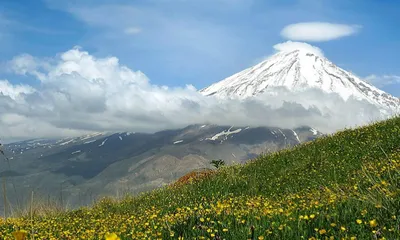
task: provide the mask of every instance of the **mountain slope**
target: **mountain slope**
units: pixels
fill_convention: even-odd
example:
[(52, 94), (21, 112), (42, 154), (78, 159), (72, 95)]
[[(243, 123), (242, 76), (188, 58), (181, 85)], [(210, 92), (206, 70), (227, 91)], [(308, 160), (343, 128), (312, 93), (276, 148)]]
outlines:
[(213, 95), (222, 98), (237, 98), (244, 99), (249, 97), (258, 95), (264, 92), (271, 90), (275, 87), (285, 87), (292, 91), (301, 91), (306, 89), (315, 88), (320, 89), (328, 93), (338, 93), (345, 101), (351, 96), (357, 99), (365, 100), (381, 108), (391, 109), (398, 108), (400, 104), (400, 100), (392, 96), (362, 80), (353, 74), (338, 67), (324, 57), (303, 49), (291, 51), (285, 51), (279, 52), (262, 62), (199, 91), (204, 95), (209, 96)]
[[(272, 152), (317, 138), (322, 134), (311, 128), (305, 127), (294, 129), (286, 129), (262, 127), (257, 128), (210, 125), (192, 125), (185, 128), (158, 132), (153, 134), (135, 133), (113, 133), (103, 134), (99, 133), (80, 137), (57, 140), (48, 140), (42, 139), (19, 142), (5, 145), (4, 150), (10, 161), (10, 169), (5, 161), (0, 161), (0, 176), (12, 177), (19, 196), (26, 196), (34, 188), (45, 196), (49, 194), (58, 196), (62, 190), (64, 200), (68, 200), (71, 206), (79, 206), (90, 202), (100, 194), (114, 194), (118, 191), (128, 191), (133, 194), (163, 186), (173, 181), (192, 170), (201, 168), (210, 167), (209, 161), (213, 159), (224, 159), (227, 163), (238, 162), (244, 162), (263, 153)], [(8, 197), (13, 200), (16, 196), (12, 191)], [(8, 188), (13, 189), (11, 181)]]
[(361, 128), (339, 132), (332, 136), (325, 137), (290, 150), (285, 150), (275, 154), (260, 157), (244, 165), (229, 166), (213, 172), (206, 172), (201, 179), (194, 179), (182, 185), (171, 186), (136, 197), (128, 197), (121, 202), (106, 198), (93, 208), (83, 209), (45, 217), (12, 219), (6, 222), (0, 220), (0, 234), (11, 238), (11, 230), (16, 225), (29, 231), (35, 231), (35, 238), (73, 238), (102, 239), (107, 232), (113, 232), (123, 239), (312, 239), (400, 239), (400, 190), (400, 118), (394, 118), (389, 120)]

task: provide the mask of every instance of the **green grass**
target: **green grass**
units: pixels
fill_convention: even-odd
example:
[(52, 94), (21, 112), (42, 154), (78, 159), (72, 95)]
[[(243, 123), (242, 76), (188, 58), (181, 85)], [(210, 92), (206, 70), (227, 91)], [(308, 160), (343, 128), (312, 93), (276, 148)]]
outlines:
[(123, 239), (311, 239), (400, 239), (400, 119), (398, 117), (361, 128), (343, 131), (294, 148), (269, 155), (261, 156), (244, 165), (227, 166), (198, 180), (149, 192), (136, 197), (127, 197), (123, 200), (104, 199), (91, 208), (67, 212), (49, 216), (27, 216), (0, 222), (0, 233), (4, 236), (9, 236), (17, 229), (27, 230), (30, 238), (35, 231), (35, 238), (76, 239), (103, 239), (106, 232), (114, 232)]

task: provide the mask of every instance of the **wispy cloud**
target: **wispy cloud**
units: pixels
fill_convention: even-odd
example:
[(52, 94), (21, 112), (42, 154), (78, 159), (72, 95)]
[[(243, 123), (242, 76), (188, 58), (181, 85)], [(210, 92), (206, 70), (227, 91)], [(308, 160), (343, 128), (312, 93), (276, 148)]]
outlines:
[(361, 26), (357, 25), (353, 25), (339, 24), (324, 22), (302, 22), (300, 23), (290, 24), (282, 29), (281, 34), (283, 37), (290, 40), (303, 41), (320, 42), (333, 40), (348, 36), (354, 35), (360, 30)]
[(5, 38), (9, 36), (9, 28), (12, 23), (5, 15), (0, 12), (0, 41), (5, 39)]
[(31, 23), (22, 22), (18, 19), (8, 16), (5, 15), (0, 12), (0, 34), (5, 32), (9, 33), (12, 32), (16, 32), (20, 31), (25, 32), (33, 32), (48, 35), (62, 35), (71, 34), (74, 32), (70, 31), (67, 31), (58, 29), (54, 29), (41, 26), (36, 26), (29, 24)]
[(35, 77), (39, 80), (43, 81), (45, 79), (45, 75), (41, 71), (46, 71), (51, 67), (50, 63), (42, 59), (39, 59), (28, 54), (22, 54), (17, 56), (16, 56), (11, 60), (9, 62), (5, 63), (3, 68), (7, 72), (13, 72), (20, 75), (25, 75), (29, 74), (34, 76)]
[(142, 30), (141, 28), (137, 27), (127, 27), (129, 28), (125, 28), (124, 31), (125, 34), (132, 35), (140, 33)]
[(364, 79), (370, 83), (379, 87), (388, 86), (386, 85), (400, 84), (400, 76), (394, 75), (377, 75), (373, 74), (368, 76)]
[[(196, 77), (194, 73), (202, 73), (202, 78), (207, 79), (214, 73), (230, 67), (235, 64), (236, 60), (245, 56), (240, 50), (246, 47), (246, 40), (252, 35), (245, 35), (238, 37), (240, 30), (229, 25), (220, 23), (216, 20), (209, 19), (205, 21), (194, 14), (190, 14), (182, 9), (171, 14), (170, 6), (166, 4), (155, 7), (144, 5), (135, 6), (131, 5), (109, 4), (110, 5), (86, 6), (71, 6), (67, 11), (91, 28), (96, 30), (90, 38), (87, 45), (95, 47), (104, 53), (112, 53), (119, 56), (125, 56), (129, 54), (129, 59), (151, 68), (154, 64), (159, 65), (159, 69), (166, 73), (162, 78), (166, 75), (172, 78), (185, 79), (191, 80)], [(186, 5), (195, 4), (201, 4), (198, 2), (185, 2)], [(203, 64), (205, 59), (214, 64)], [(135, 34), (135, 42), (130, 38)], [(156, 79), (160, 81), (167, 81), (163, 79)], [(220, 75), (216, 80), (224, 76)]]

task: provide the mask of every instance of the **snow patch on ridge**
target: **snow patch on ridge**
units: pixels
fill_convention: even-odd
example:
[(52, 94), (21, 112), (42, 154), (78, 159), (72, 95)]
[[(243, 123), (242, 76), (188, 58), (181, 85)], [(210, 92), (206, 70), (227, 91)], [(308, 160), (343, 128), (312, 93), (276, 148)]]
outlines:
[(87, 141), (83, 143), (86, 144), (87, 144), (95, 142), (97, 140), (90, 140), (92, 141)]
[(278, 130), (282, 135), (285, 139), (287, 139), (286, 135), (280, 130), (282, 129), (278, 129)]
[(183, 141), (184, 140), (179, 140), (172, 143), (175, 144), (182, 143)]
[(99, 146), (100, 147), (104, 145), (108, 139), (107, 137)]
[(293, 129), (292, 131), (293, 133), (299, 143), (301, 143), (301, 142), (297, 134)]
[(223, 140), (222, 138), (221, 143), (225, 140), (227, 140), (227, 137), (230, 135), (238, 133), (242, 131), (242, 129), (237, 129), (233, 131), (231, 131), (232, 127), (230, 127), (226, 132), (225, 130), (221, 132), (216, 134), (212, 137), (210, 138), (206, 138), (206, 140), (216, 141), (217, 140), (221, 137), (223, 137)]
[(314, 134), (312, 135), (317, 135), (318, 133), (318, 131), (316, 129), (310, 128), (310, 131)]
[(66, 145), (73, 142), (74, 140), (75, 139), (70, 139), (72, 140), (69, 140), (65, 142), (60, 143), (59, 145), (61, 146)]
[(87, 139), (102, 135), (102, 133), (92, 133), (94, 134), (89, 134), (81, 137), (80, 140), (83, 140), (81, 141), (86, 140), (87, 140)]

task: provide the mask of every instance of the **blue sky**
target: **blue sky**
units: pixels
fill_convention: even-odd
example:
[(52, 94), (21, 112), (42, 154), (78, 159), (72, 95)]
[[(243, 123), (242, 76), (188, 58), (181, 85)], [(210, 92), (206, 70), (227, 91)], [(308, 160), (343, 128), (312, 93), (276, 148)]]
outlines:
[[(381, 116), (375, 105), (361, 101), (345, 100), (333, 95), (313, 91), (288, 95), (284, 92), (259, 102), (221, 101), (201, 95), (197, 91), (259, 62), (277, 51), (298, 46), (304, 46), (327, 57), (334, 63), (395, 96), (400, 97), (400, 71), (398, 61), (400, 50), (400, 32), (398, 28), (400, 2), (393, 0), (378, 1), (366, 0), (141, 0), (1, 0), (0, 9), (0, 137), (9, 141), (37, 137), (58, 137), (75, 136), (96, 131), (124, 131), (147, 132), (182, 127), (192, 124), (206, 123), (260, 126), (264, 125), (291, 128), (302, 125), (308, 125), (325, 132), (368, 122)], [(319, 112), (307, 106), (317, 106)]]
[[(393, 0), (380, 1), (364, 0), (349, 1), (345, 0), (261, 0), (191, 0), (101, 1), (87, 0), (78, 1), (56, 0), (3, 0), (0, 9), (0, 61), (6, 61), (19, 54), (26, 53), (36, 57), (52, 57), (75, 46), (80, 46), (91, 54), (98, 57), (116, 56), (124, 66), (144, 72), (155, 85), (182, 86), (193, 84), (198, 90), (252, 65), (273, 52), (272, 46), (286, 40), (279, 33), (287, 25), (302, 22), (318, 21), (362, 26), (357, 34), (330, 41), (310, 43), (324, 50), (326, 57), (343, 68), (351, 71), (362, 77), (375, 75), (375, 83), (384, 90), (396, 96), (400, 96), (400, 84), (386, 84), (384, 76), (400, 76), (398, 57), (400, 50), (400, 32), (397, 27), (400, 20), (397, 10), (400, 6), (400, 2)], [(28, 77), (9, 77), (8, 73), (3, 72), (1, 76), (7, 76), (11, 82), (34, 81)]]

